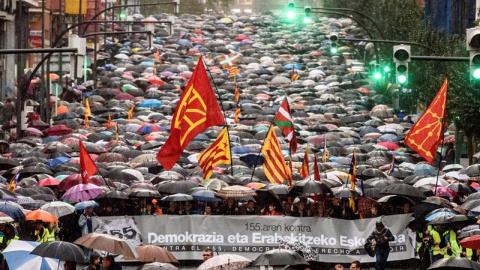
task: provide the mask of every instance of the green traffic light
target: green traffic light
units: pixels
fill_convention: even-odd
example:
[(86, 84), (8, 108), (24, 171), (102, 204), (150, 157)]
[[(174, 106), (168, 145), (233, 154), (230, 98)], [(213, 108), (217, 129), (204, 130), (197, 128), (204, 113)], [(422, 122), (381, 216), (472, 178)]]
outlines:
[(385, 66), (384, 71), (387, 73), (391, 71), (390, 67), (389, 66)]
[(304, 23), (307, 23), (308, 24), (312, 22), (312, 19), (308, 17), (304, 17)]
[(295, 12), (291, 11), (288, 11), (286, 15), (287, 19), (292, 20), (295, 18)]
[(381, 73), (378, 71), (377, 70), (374, 74), (374, 78), (377, 80), (381, 79), (382, 77)]
[(338, 51), (339, 50), (335, 47), (331, 47), (330, 50), (331, 54), (336, 54)]
[(399, 75), (397, 78), (398, 83), (402, 84), (406, 83), (407, 79), (406, 75)]
[(125, 19), (126, 18), (126, 14), (122, 12), (123, 13), (119, 13), (119, 18), (121, 19)]
[(473, 78), (476, 79), (480, 79), (480, 68), (475, 68), (472, 73)]

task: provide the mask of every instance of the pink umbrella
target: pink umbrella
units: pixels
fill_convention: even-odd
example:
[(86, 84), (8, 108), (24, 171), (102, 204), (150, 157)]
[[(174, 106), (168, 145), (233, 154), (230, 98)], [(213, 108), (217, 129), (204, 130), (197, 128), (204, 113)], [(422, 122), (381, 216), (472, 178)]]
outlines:
[(61, 198), (72, 202), (80, 202), (87, 201), (93, 199), (94, 199), (99, 196), (102, 192), (102, 188), (93, 184), (79, 184), (74, 186), (67, 190), (65, 194)]
[(62, 182), (58, 179), (54, 178), (45, 178), (47, 179), (43, 179), (38, 182), (38, 186), (56, 186), (60, 184)]
[(41, 131), (36, 128), (31, 127), (27, 127), (24, 132), (24, 133), (29, 136), (33, 136), (42, 137), (43, 136), (43, 132)]
[[(445, 197), (450, 198), (450, 199), (454, 197), (458, 197), (458, 194), (454, 191), (451, 189), (447, 187), (437, 187), (436, 194), (436, 196), (441, 197)], [(435, 192), (435, 187), (432, 187), (432, 192), (436, 193)]]

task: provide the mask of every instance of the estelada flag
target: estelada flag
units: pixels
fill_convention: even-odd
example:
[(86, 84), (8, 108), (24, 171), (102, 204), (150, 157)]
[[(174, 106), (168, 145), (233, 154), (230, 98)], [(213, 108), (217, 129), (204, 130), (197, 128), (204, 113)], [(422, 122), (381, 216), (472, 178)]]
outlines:
[(128, 114), (128, 119), (133, 119), (133, 115), (135, 106), (133, 105), (129, 111)]
[(87, 99), (89, 98), (85, 99), (85, 115), (87, 116), (91, 116), (91, 109), (89, 103), (89, 99)]
[(291, 72), (291, 78), (290, 76), (291, 82), (293, 82), (299, 79), (300, 75), (295, 71), (294, 67), (292, 67)]
[(279, 127), (283, 135), (289, 140), (290, 144), (290, 149), (292, 153), (295, 153), (297, 149), (297, 139), (294, 131), (293, 118), (288, 103), (287, 98), (285, 97), (274, 119), (273, 123)]
[(84, 119), (84, 126), (88, 128), (89, 128), (89, 119), (87, 114), (85, 114)]
[(273, 125), (270, 126), (270, 127), (262, 148), (261, 151), (264, 156), (263, 170), (267, 178), (271, 183), (276, 184), (280, 184), (284, 182), (288, 178), (289, 174), (289, 170), (286, 164), (279, 144), (278, 139), (275, 133)]
[(236, 108), (234, 118), (234, 123), (237, 124), (238, 124), (240, 115), (241, 115), (241, 108), (240, 106)]
[(209, 179), (213, 173), (213, 167), (222, 164), (230, 164), (231, 160), (230, 145), (227, 127), (224, 127), (223, 131), (219, 135), (215, 141), (197, 157), (200, 167), (203, 171), (203, 176), (204, 180)]
[(236, 77), (234, 77), (234, 102), (237, 103), (238, 103), (240, 95), (239, 89), (238, 89)]
[(172, 120), (170, 135), (166, 142), (157, 154), (157, 159), (165, 169), (170, 170), (177, 161), (185, 148), (193, 138), (206, 129), (211, 126), (224, 125), (225, 121), (207, 75), (204, 62), (200, 59), (186, 87), (181, 96), (174, 113)]
[(15, 192), (15, 189), (19, 179), (20, 173), (21, 175), (22, 168), (20, 168), (10, 181), (9, 183), (8, 190), (11, 192)]
[(303, 161), (302, 166), (300, 171), (300, 175), (305, 179), (309, 176), (309, 160), (308, 158), (309, 152), (308, 143), (305, 152)]
[(98, 169), (93, 161), (90, 156), (88, 152), (81, 141), (79, 141), (80, 165), (82, 179), (84, 184), (88, 183), (88, 178), (92, 176), (99, 171), (98, 170)]
[(448, 78), (445, 79), (440, 89), (430, 105), (429, 106), (424, 113), (409, 131), (405, 139), (405, 145), (417, 152), (421, 156), (429, 163), (432, 164), (434, 160), (439, 145), (443, 137), (443, 129), (446, 122), (446, 106), (448, 82)]

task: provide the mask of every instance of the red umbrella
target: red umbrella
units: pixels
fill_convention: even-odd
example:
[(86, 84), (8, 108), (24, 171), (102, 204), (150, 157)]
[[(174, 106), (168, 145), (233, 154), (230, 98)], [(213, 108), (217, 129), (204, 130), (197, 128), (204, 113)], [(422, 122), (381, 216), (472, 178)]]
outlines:
[(467, 248), (474, 249), (480, 249), (480, 235), (472, 235), (474, 236), (467, 237), (463, 239), (459, 242), (460, 246)]
[(47, 129), (45, 132), (47, 135), (48, 136), (60, 136), (70, 134), (72, 133), (72, 129), (71, 129), (65, 125), (56, 125)]
[(62, 143), (68, 146), (80, 145), (79, 144), (80, 139), (73, 137), (68, 137), (70, 138), (66, 138), (60, 141), (62, 142)]
[(388, 149), (389, 150), (395, 150), (399, 148), (399, 145), (395, 143), (391, 142), (381, 142), (377, 143), (377, 144), (382, 146)]
[(160, 86), (165, 84), (164, 80), (163, 82), (159, 77), (149, 77), (147, 80), (153, 85), (158, 85)]
[[(83, 180), (80, 174), (72, 174), (64, 179), (58, 186), (59, 189), (63, 190), (67, 190), (74, 186), (79, 184), (83, 184)], [(94, 184), (98, 186), (101, 186), (102, 184), (98, 179), (93, 176), (88, 179), (88, 182)]]
[(45, 178), (47, 179), (43, 179), (38, 182), (38, 186), (56, 186), (60, 184), (62, 182), (58, 179), (54, 178)]
[(371, 94), (371, 91), (369, 89), (362, 87), (360, 88), (358, 88), (357, 91), (358, 91), (365, 94)]
[(133, 100), (134, 98), (135, 97), (127, 93), (121, 93), (117, 95), (114, 98), (114, 99), (119, 100)]

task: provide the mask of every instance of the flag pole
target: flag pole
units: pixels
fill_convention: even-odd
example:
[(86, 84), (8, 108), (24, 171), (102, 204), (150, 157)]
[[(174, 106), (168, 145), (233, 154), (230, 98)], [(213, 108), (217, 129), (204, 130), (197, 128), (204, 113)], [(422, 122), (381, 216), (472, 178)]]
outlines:
[(436, 196), (437, 195), (437, 191), (439, 178), (440, 169), (443, 156), (442, 153), (444, 144), (444, 140), (443, 129), (442, 127), (442, 139), (441, 146), (440, 157), (438, 162), (437, 175), (436, 179), (435, 190), (434, 195)]
[(262, 146), (259, 151), (257, 155), (257, 158), (253, 168), (250, 180), (250, 182), (252, 182), (255, 170), (259, 160), (259, 158), (261, 154), (261, 152), (265, 143), (265, 141), (268, 135), (270, 129), (273, 125), (273, 122), (272, 122), (269, 127), (265, 135)]
[[(214, 80), (210, 70), (208, 66), (203, 58), (203, 55), (199, 56), (201, 57), (202, 61), (205, 66), (208, 73), (210, 75), (211, 81), (215, 87), (215, 90), (218, 96), (223, 114), (224, 119), (226, 128), (227, 128), (227, 134), (229, 142), (230, 157), (231, 155), (232, 156), (231, 148), (231, 144), (229, 134), (229, 129), (226, 117), (226, 113), (223, 104), (222, 99), (218, 90), (218, 88)], [(233, 167), (233, 158), (231, 157), (231, 172), (232, 176), (234, 176)]]

